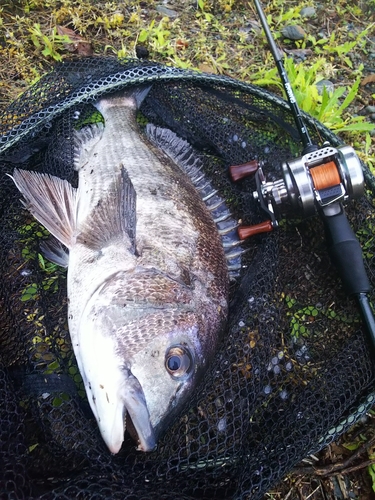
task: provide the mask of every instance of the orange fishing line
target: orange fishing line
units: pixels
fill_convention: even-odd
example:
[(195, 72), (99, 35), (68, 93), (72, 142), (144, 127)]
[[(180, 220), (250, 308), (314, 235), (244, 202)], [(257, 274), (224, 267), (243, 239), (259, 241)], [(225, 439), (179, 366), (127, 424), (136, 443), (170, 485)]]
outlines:
[(340, 184), (341, 180), (335, 162), (332, 161), (327, 163), (310, 169), (310, 173), (313, 180), (314, 187), (319, 190), (331, 187)]

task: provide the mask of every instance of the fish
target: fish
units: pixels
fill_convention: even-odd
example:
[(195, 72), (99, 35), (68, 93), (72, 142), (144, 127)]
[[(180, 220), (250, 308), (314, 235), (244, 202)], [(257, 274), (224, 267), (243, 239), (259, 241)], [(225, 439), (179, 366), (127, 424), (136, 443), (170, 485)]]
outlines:
[(58, 243), (46, 244), (44, 250), (47, 258), (67, 268), (68, 325), (73, 349), (89, 403), (103, 439), (112, 455), (120, 452), (126, 429), (136, 441), (138, 450), (148, 452), (155, 450), (159, 439), (189, 400), (211, 362), (224, 331), (228, 314), (229, 264), (238, 269), (238, 254), (231, 249), (227, 257), (218, 226), (226, 238), (236, 231), (228, 210), (216, 192), (196, 189), (202, 179), (200, 161), (187, 141), (181, 139), (172, 131), (149, 124), (147, 135), (141, 131), (137, 122), (137, 110), (150, 89), (141, 87), (101, 97), (95, 105), (102, 115), (104, 123), (91, 124), (74, 133), (75, 168), (78, 174), (78, 187), (74, 187), (66, 180), (44, 173), (15, 169), (11, 177), (21, 194), (24, 207), (48, 230)]

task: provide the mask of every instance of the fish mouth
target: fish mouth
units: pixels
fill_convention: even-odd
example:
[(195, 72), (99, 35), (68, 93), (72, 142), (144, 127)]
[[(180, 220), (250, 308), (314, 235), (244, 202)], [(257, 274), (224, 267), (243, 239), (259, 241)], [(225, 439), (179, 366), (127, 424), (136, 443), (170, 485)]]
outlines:
[(155, 435), (144, 431), (148, 428), (144, 425), (137, 419), (135, 423), (133, 423), (133, 420), (128, 411), (126, 411), (125, 418), (126, 430), (130, 436), (137, 444), (137, 450), (145, 452), (151, 452), (156, 449), (156, 440)]
[(148, 452), (153, 451), (156, 447), (156, 439), (155, 432), (150, 420), (150, 416), (145, 397), (142, 387), (138, 380), (134, 375), (130, 373), (127, 378), (125, 389), (124, 402), (124, 432), (126, 427), (131, 436), (138, 444), (137, 450)]
[(143, 389), (137, 378), (128, 370), (124, 370), (122, 374), (122, 379), (121, 386), (114, 398), (105, 391), (102, 392), (103, 396), (97, 393), (97, 397), (93, 397), (94, 405), (93, 410), (95, 414), (102, 437), (111, 453), (116, 454), (120, 451), (124, 438), (125, 431), (127, 426), (130, 434), (138, 444), (137, 450), (148, 452), (153, 451), (156, 447), (156, 435), (150, 419), (150, 414), (147, 405)]

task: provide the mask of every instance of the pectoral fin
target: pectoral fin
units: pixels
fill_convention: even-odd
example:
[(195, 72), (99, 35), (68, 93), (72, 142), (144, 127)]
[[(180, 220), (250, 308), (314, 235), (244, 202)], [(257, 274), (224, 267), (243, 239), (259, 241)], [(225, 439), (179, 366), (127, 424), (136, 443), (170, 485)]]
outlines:
[(114, 177), (113, 183), (103, 197), (93, 209), (89, 217), (79, 227), (79, 236), (77, 236), (77, 242), (81, 243), (93, 249), (100, 249), (113, 239), (120, 238), (127, 242), (130, 252), (135, 253), (136, 223), (136, 192), (127, 172), (123, 166), (120, 170)]

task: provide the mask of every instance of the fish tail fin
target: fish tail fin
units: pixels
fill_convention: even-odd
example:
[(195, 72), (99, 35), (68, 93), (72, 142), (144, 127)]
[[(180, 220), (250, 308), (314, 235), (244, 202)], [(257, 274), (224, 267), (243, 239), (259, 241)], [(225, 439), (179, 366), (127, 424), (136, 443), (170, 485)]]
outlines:
[(151, 85), (147, 85), (149, 86), (145, 86), (137, 87), (134, 91), (132, 95), (135, 100), (137, 105), (137, 110), (141, 105), (143, 101), (144, 101), (151, 89)]
[[(105, 125), (101, 122), (98, 122), (74, 131), (74, 153), (75, 169), (78, 171), (85, 165), (91, 161), (91, 156), (96, 145), (101, 139), (105, 129)], [(150, 90), (151, 85), (132, 87), (130, 89), (109, 94), (102, 97), (94, 104), (103, 117), (105, 121), (108, 116), (107, 110), (114, 107), (125, 107), (135, 111), (139, 108)]]
[(113, 107), (123, 106), (128, 107), (135, 109), (139, 109), (139, 108), (151, 89), (151, 84), (146, 86), (139, 86), (134, 88), (132, 87), (127, 91), (123, 91), (109, 94), (108, 96), (103, 96), (100, 100), (95, 103), (95, 106), (103, 116), (105, 112), (108, 108)]

